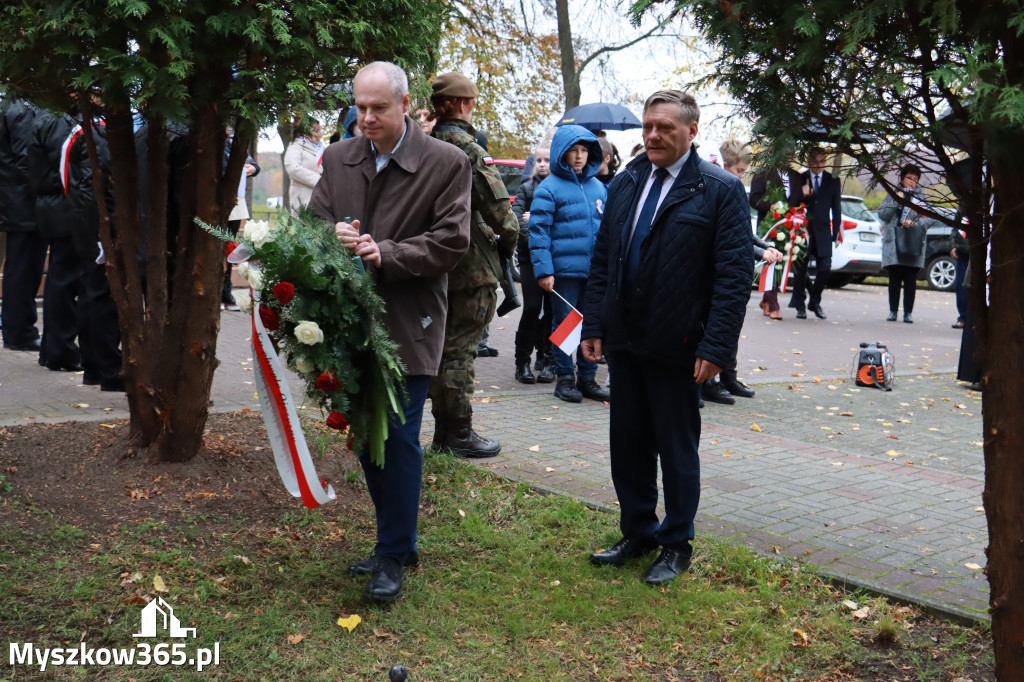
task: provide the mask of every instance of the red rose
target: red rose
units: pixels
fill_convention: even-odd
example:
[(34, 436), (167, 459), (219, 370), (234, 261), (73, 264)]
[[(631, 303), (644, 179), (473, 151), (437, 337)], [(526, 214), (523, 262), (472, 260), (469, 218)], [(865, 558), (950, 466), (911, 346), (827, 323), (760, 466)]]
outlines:
[(341, 388), (341, 385), (333, 371), (324, 371), (315, 381), (315, 385), (321, 390), (325, 392), (330, 392), (335, 391)]
[(326, 418), (326, 423), (328, 427), (338, 430), (344, 430), (348, 425), (347, 418), (342, 414), (337, 412), (333, 412)]
[(237, 248), (239, 244), (237, 242), (229, 241), (227, 245), (226, 256), (230, 256), (233, 251)]
[(282, 305), (287, 305), (294, 299), (294, 286), (287, 282), (281, 282), (272, 287), (272, 293)]
[(771, 239), (776, 239), (778, 236), (778, 232), (774, 229), (769, 232), (767, 236)]
[(781, 215), (776, 211), (773, 211), (772, 215), (773, 219), (777, 219), (776, 220), (780, 219)]
[(264, 327), (270, 331), (276, 331), (279, 327), (279, 320), (277, 314), (272, 309), (264, 307), (259, 308), (259, 314)]

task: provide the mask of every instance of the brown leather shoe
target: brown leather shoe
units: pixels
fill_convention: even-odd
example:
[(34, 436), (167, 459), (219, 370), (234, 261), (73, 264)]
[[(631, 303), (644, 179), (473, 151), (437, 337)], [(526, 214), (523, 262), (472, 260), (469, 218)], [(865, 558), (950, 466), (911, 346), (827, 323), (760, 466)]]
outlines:
[(772, 316), (770, 311), (768, 301), (762, 301), (759, 305), (763, 312), (763, 316)]
[(777, 310), (770, 312), (770, 318), (774, 320), (780, 320), (780, 322), (783, 318), (781, 311)]

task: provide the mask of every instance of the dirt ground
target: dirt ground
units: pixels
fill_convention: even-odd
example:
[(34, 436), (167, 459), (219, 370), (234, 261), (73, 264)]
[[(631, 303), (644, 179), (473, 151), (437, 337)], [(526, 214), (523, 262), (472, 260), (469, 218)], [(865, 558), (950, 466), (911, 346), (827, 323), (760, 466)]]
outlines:
[[(0, 429), (0, 477), (12, 485), (17, 495), (37, 509), (51, 512), (62, 521), (83, 529), (108, 530), (113, 526), (142, 522), (147, 519), (171, 520), (200, 516), (239, 516), (255, 520), (274, 516), (286, 509), (301, 508), (301, 503), (290, 496), (280, 481), (261, 415), (254, 413), (211, 414), (201, 452), (189, 463), (149, 466), (128, 445), (128, 421), (37, 424)], [(331, 505), (364, 507), (369, 500), (362, 488), (344, 485), (346, 472), (360, 470), (357, 460), (336, 442), (325, 457), (316, 458), (317, 474), (335, 484), (339, 499)], [(7, 504), (0, 504), (0, 521), (22, 525), (31, 522), (32, 516), (22, 513), (12, 517)]]

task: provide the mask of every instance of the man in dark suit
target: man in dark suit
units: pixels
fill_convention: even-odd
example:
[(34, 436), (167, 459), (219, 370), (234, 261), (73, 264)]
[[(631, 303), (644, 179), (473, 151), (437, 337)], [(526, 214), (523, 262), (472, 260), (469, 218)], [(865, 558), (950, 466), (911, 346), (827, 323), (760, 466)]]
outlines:
[[(666, 583), (688, 568), (691, 558), (695, 516), (700, 494), (698, 447), (701, 424), (696, 387), (733, 365), (754, 271), (747, 198), (739, 178), (700, 158), (691, 147), (698, 128), (699, 108), (693, 96), (677, 90), (662, 90), (649, 97), (644, 106), (643, 134), (646, 150), (613, 179), (596, 241), (583, 302), (582, 352), (593, 362), (605, 353), (617, 396), (610, 409), (610, 459), (612, 476), (621, 509), (620, 526), (624, 538), (608, 550), (590, 555), (592, 564), (621, 566), (631, 558), (662, 546), (662, 552), (643, 578), (650, 586)], [(660, 523), (657, 514), (659, 457), (665, 493), (665, 514)]]
[[(831, 270), (833, 244), (842, 230), (841, 194), (839, 180), (825, 170), (827, 156), (824, 150), (817, 148), (810, 151), (807, 158), (808, 171), (802, 174), (802, 191), (805, 196), (804, 202), (807, 207), (809, 245), (807, 256), (797, 267), (790, 306), (797, 309), (796, 318), (806, 319), (806, 310), (813, 312), (817, 318), (824, 320), (826, 316), (821, 306), (821, 296)], [(816, 261), (816, 275), (812, 284), (808, 281), (808, 262), (813, 257)], [(809, 295), (805, 310), (805, 290)]]
[(788, 169), (786, 170), (759, 174), (754, 177), (750, 187), (749, 202), (751, 207), (758, 211), (758, 225), (762, 222), (770, 210), (773, 202), (769, 199), (778, 195), (780, 189), (787, 207), (794, 207), (804, 203), (804, 195), (802, 190), (803, 178), (799, 171)]

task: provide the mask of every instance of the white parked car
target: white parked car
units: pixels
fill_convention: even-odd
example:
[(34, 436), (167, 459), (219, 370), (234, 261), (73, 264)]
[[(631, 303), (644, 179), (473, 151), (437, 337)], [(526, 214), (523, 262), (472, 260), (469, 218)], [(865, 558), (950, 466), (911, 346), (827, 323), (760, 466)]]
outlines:
[[(881, 270), (881, 225), (877, 215), (866, 206), (862, 198), (854, 195), (841, 195), (842, 221), (842, 240), (833, 248), (832, 269), (828, 283), (829, 287), (841, 287), (855, 280), (861, 280), (867, 276), (878, 274)], [(756, 234), (757, 226), (757, 211), (751, 208), (751, 228)], [(813, 261), (810, 268), (813, 273), (814, 267)]]
[(833, 249), (832, 269), (828, 284), (833, 287), (841, 287), (857, 279), (862, 279), (866, 276), (878, 274), (881, 270), (882, 254), (881, 224), (876, 214), (865, 206), (862, 198), (851, 195), (841, 195), (842, 219), (842, 239)]

